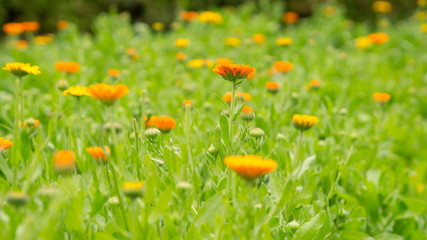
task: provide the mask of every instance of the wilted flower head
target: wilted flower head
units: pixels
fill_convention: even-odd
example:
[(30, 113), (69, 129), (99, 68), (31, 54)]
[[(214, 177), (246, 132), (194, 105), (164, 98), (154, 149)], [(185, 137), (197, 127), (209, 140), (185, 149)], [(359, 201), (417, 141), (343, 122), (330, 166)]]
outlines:
[(280, 38), (276, 40), (276, 45), (281, 46), (287, 46), (292, 44), (293, 40), (292, 38)]
[(388, 41), (389, 37), (388, 34), (384, 33), (372, 33), (374, 34), (370, 34), (367, 36), (371, 41), (372, 43), (377, 44), (382, 44)]
[(254, 155), (247, 155), (243, 156), (229, 156), (224, 159), (224, 163), (230, 168), (240, 175), (243, 178), (249, 180), (253, 180), (259, 177), (268, 173), (276, 170), (277, 166), (277, 162), (271, 159), (263, 159), (262, 157)]
[(0, 152), (6, 150), (12, 146), (13, 146), (13, 142), (11, 140), (3, 138), (4, 137), (0, 137)]
[(266, 88), (268, 92), (272, 93), (276, 93), (278, 92), (280, 87), (278, 83), (276, 82), (271, 81), (267, 81), (266, 84)]
[(391, 98), (390, 94), (386, 93), (382, 93), (376, 92), (378, 93), (374, 93), (373, 96), (374, 100), (380, 103), (384, 103), (388, 102)]
[(69, 62), (62, 61), (55, 63), (55, 69), (60, 72), (64, 72), (70, 74), (79, 72), (80, 66), (77, 62)]
[(28, 74), (32, 74), (37, 75), (41, 73), (38, 66), (32, 66), (28, 63), (25, 63), (15, 62), (13, 63), (6, 63), (6, 66), (1, 69), (8, 71), (9, 71), (13, 74), (18, 77), (22, 77)]
[(184, 11), (180, 13), (180, 19), (183, 21), (193, 21), (197, 19), (198, 15), (198, 13), (193, 11)]
[(293, 24), (298, 22), (299, 18), (299, 17), (298, 13), (294, 12), (285, 12), (282, 17), (283, 22), (284, 22), (288, 24)]
[(187, 47), (190, 43), (190, 40), (186, 38), (178, 38), (180, 39), (176, 39), (174, 43), (176, 47), (183, 48)]
[(294, 114), (292, 118), (293, 124), (293, 125), (295, 128), (300, 130), (303, 131), (307, 130), (311, 128), (319, 121), (317, 117), (313, 116), (305, 115)]
[(168, 116), (151, 116), (150, 118), (145, 124), (146, 127), (154, 127), (158, 129), (163, 133), (167, 133), (171, 131), (176, 125), (176, 123), (174, 119), (172, 117)]
[(288, 72), (293, 69), (293, 64), (289, 62), (279, 61), (278, 61), (273, 64), (273, 68), (278, 72), (280, 72), (284, 73)]
[(95, 147), (90, 147), (86, 148), (87, 152), (92, 155), (94, 159), (98, 162), (100, 162), (102, 159), (102, 162), (106, 163), (108, 161), (108, 157), (111, 152), (110, 148), (108, 147), (101, 147), (97, 146)]
[(232, 81), (240, 80), (252, 75), (256, 72), (255, 68), (248, 66), (250, 65), (234, 64), (219, 64), (221, 65), (216, 65), (214, 69), (213, 70), (216, 74), (221, 75), (225, 80)]
[(238, 38), (234, 37), (227, 37), (224, 39), (224, 43), (225, 45), (235, 47), (240, 46), (241, 42), (242, 41)]
[(93, 96), (89, 93), (89, 89), (87, 87), (81, 86), (71, 86), (73, 87), (69, 87), (67, 90), (63, 91), (63, 95), (66, 96), (66, 95), (70, 95), (78, 97), (85, 96)]
[(106, 105), (111, 105), (114, 103), (129, 92), (129, 90), (127, 86), (123, 84), (113, 85), (115, 86), (104, 83), (90, 85), (88, 91), (91, 96), (98, 99), (103, 103)]
[(73, 171), (75, 167), (75, 156), (73, 152), (68, 150), (63, 150), (56, 152), (54, 156), (54, 167), (56, 172), (61, 173), (69, 173)]
[(388, 13), (392, 10), (392, 6), (390, 2), (386, 1), (375, 1), (372, 6), (372, 8), (375, 12), (384, 13)]
[(256, 35), (255, 33), (252, 37), (253, 41), (258, 44), (260, 44), (264, 43), (266, 38), (265, 35), (258, 33)]
[(199, 14), (199, 21), (201, 22), (205, 22), (215, 24), (219, 24), (223, 22), (223, 20), (222, 16), (218, 13), (213, 12), (209, 11), (204, 11)]

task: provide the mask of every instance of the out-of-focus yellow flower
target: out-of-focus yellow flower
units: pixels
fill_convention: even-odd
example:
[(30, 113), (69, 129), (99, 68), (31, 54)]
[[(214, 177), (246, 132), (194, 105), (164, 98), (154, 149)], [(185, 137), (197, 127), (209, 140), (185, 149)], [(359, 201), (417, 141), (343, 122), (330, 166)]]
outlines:
[(23, 24), (12, 22), (8, 23), (5, 23), (2, 28), (5, 33), (9, 35), (19, 35), (23, 33), (24, 31), (24, 29), (22, 25)]
[(3, 138), (4, 137), (0, 137), (0, 151), (6, 150), (12, 146), (13, 146), (13, 142), (11, 140)]
[(209, 68), (212, 68), (214, 66), (214, 62), (213, 61), (209, 59), (205, 59), (204, 61), (204, 65)]
[(390, 2), (386, 1), (375, 1), (372, 6), (372, 8), (375, 12), (382, 13), (388, 13), (392, 10), (392, 6)]
[(203, 67), (205, 62), (204, 59), (192, 59), (194, 60), (190, 60), (187, 64), (188, 67), (193, 68), (199, 68)]
[(157, 31), (160, 31), (164, 29), (164, 24), (160, 22), (155, 22), (152, 24), (152, 28)]
[(91, 96), (98, 99), (104, 104), (108, 106), (113, 104), (119, 99), (128, 93), (129, 93), (129, 90), (127, 86), (123, 84), (113, 85), (115, 86), (104, 83), (99, 83), (101, 84), (96, 84), (89, 86), (88, 92), (89, 92)]
[(29, 43), (27, 42), (29, 41), (23, 40), (19, 40), (21, 41), (17, 41), (15, 44), (15, 47), (18, 49), (24, 49), (28, 48)]
[(313, 116), (306, 115), (294, 114), (292, 118), (293, 126), (297, 129), (303, 131), (307, 130), (311, 128), (319, 121), (317, 117)]
[(332, 6), (326, 6), (323, 10), (323, 15), (326, 17), (333, 17), (331, 16), (335, 15), (335, 8)]
[(34, 39), (34, 43), (38, 45), (45, 45), (50, 44), (53, 40), (53, 38), (49, 36), (45, 36), (39, 35), (41, 36), (36, 36)]
[(374, 100), (380, 103), (384, 103), (388, 102), (391, 98), (390, 94), (386, 93), (382, 93), (376, 92), (378, 93), (374, 93), (373, 96)]
[(372, 42), (371, 42), (370, 38), (366, 37), (360, 37), (356, 39), (356, 47), (360, 49), (367, 49), (371, 47), (372, 46)]
[(73, 87), (69, 87), (67, 90), (63, 91), (63, 95), (66, 96), (66, 95), (70, 95), (78, 97), (85, 96), (91, 96), (91, 94), (89, 92), (87, 87), (77, 86), (71, 86)]
[(421, 24), (420, 29), (421, 32), (423, 33), (427, 33), (427, 24)]
[(417, 15), (418, 20), (422, 21), (426, 19), (426, 12), (424, 11), (419, 11), (418, 10)]
[(180, 19), (183, 21), (193, 21), (197, 19), (198, 15), (198, 13), (193, 11), (184, 11), (180, 13)]
[(174, 119), (172, 117), (168, 116), (151, 116), (150, 118), (145, 124), (146, 127), (154, 127), (158, 129), (163, 133), (167, 133), (171, 131), (176, 125), (176, 123)]
[(425, 188), (423, 184), (421, 183), (417, 183), (416, 186), (416, 191), (421, 194), (424, 190)]
[(234, 37), (228, 37), (224, 39), (224, 41), (225, 45), (235, 47), (240, 46), (241, 42), (242, 41), (238, 38)]
[(120, 71), (117, 69), (109, 69), (108, 72), (109, 76), (115, 78), (119, 76), (120, 76)]
[(205, 22), (215, 24), (219, 24), (223, 22), (223, 20), (222, 16), (218, 13), (213, 12), (209, 11), (204, 11), (199, 14), (199, 21), (201, 22)]
[(294, 12), (285, 12), (282, 17), (283, 22), (287, 23), (288, 24), (294, 24), (298, 22), (299, 18), (299, 17), (298, 13)]
[(227, 64), (233, 64), (233, 61), (231, 59), (227, 58), (218, 58), (216, 61), (216, 63), (217, 65), (224, 64), (222, 65)]
[(284, 73), (288, 72), (293, 69), (293, 64), (289, 62), (279, 61), (278, 61), (273, 64), (273, 68), (278, 72), (280, 72)]
[(55, 63), (55, 69), (60, 72), (64, 72), (69, 74), (73, 74), (78, 72), (80, 68), (80, 65), (76, 62), (69, 62), (62, 61)]
[(37, 75), (41, 73), (38, 66), (32, 66), (28, 63), (25, 63), (15, 62), (13, 63), (6, 63), (6, 66), (1, 69), (8, 71), (9, 71), (13, 74), (18, 77), (22, 77), (28, 74), (32, 74)]
[(262, 157), (254, 155), (246, 155), (244, 156), (229, 156), (224, 159), (224, 163), (230, 168), (236, 172), (241, 177), (248, 180), (253, 180), (268, 173), (276, 170), (277, 166), (277, 162), (271, 159), (263, 159)]
[(249, 65), (237, 64), (227, 64), (223, 65), (219, 64), (221, 65), (216, 65), (214, 69), (213, 70), (216, 74), (221, 75), (225, 80), (230, 81), (234, 81), (246, 78), (252, 75), (256, 72), (255, 68), (254, 68)]
[(123, 193), (127, 196), (131, 198), (141, 197), (144, 194), (143, 189), (144, 186), (142, 182), (138, 181), (139, 182), (130, 182), (128, 181), (124, 183), (123, 188)]
[(189, 45), (190, 41), (189, 39), (183, 38), (178, 38), (180, 39), (176, 39), (174, 43), (176, 47), (183, 48), (187, 47)]
[(258, 44), (262, 44), (264, 43), (266, 38), (265, 35), (257, 33), (258, 34), (254, 34), (252, 37), (253, 41)]
[(186, 57), (185, 53), (179, 52), (181, 53), (177, 53), (176, 55), (176, 59), (181, 60), (179, 61), (183, 61), (187, 58)]
[(418, 5), (422, 7), (427, 5), (427, 0), (418, 0), (417, 3)]
[(71, 151), (66, 150), (62, 150), (57, 152), (56, 152), (54, 156), (54, 167), (56, 172), (61, 173), (68, 173), (73, 171), (75, 166), (75, 156), (73, 152)]
[(293, 43), (293, 39), (291, 38), (280, 38), (276, 40), (276, 45), (281, 46), (287, 46), (292, 44)]
[(66, 29), (68, 26), (68, 22), (64, 20), (59, 20), (56, 24), (57, 29), (62, 30)]
[(389, 38), (388, 34), (386, 33), (372, 33), (374, 34), (369, 34), (367, 37), (370, 39), (372, 43), (377, 44), (382, 44), (387, 42)]
[(99, 162), (102, 160), (103, 163), (105, 163), (108, 161), (108, 157), (111, 152), (109, 147), (101, 147), (97, 146), (99, 147), (89, 147), (86, 149), (89, 154), (91, 154), (96, 161)]

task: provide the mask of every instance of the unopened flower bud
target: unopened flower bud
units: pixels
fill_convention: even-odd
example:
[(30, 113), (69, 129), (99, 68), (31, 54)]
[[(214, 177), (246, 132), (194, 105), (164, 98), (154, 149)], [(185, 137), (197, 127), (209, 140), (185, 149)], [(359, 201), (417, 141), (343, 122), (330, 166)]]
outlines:
[(62, 92), (68, 89), (69, 87), (69, 85), (67, 81), (68, 80), (62, 79), (58, 81), (56, 85), (56, 88), (60, 91)]
[(252, 121), (255, 117), (255, 115), (252, 108), (248, 106), (244, 106), (241, 113), (241, 117), (244, 121), (248, 122)]
[(208, 149), (208, 151), (211, 155), (215, 155), (218, 151), (214, 145), (212, 143)]
[(191, 109), (189, 110), (193, 110), (193, 104), (191, 100), (187, 100), (183, 102), (183, 106), (182, 107), (184, 111), (187, 107)]
[(116, 122), (108, 122), (104, 124), (103, 127), (105, 131), (110, 132), (114, 129), (117, 132), (115, 133), (120, 133), (122, 129), (122, 127), (120, 123)]
[(138, 181), (139, 182), (125, 182), (123, 188), (123, 192), (127, 197), (134, 198), (143, 196), (144, 193), (143, 188), (144, 186), (142, 182)]
[(149, 128), (145, 130), (144, 134), (147, 139), (151, 142), (155, 142), (160, 135), (161, 135), (161, 131), (155, 128)]
[(257, 139), (262, 138), (265, 134), (265, 133), (262, 129), (258, 128), (253, 128), (249, 131), (249, 135), (254, 138)]
[(293, 231), (295, 232), (299, 227), (301, 225), (296, 221), (294, 220), (288, 223), (288, 227)]
[(176, 186), (178, 189), (187, 190), (191, 190), (193, 187), (193, 185), (185, 181), (180, 181), (182, 182), (178, 182)]

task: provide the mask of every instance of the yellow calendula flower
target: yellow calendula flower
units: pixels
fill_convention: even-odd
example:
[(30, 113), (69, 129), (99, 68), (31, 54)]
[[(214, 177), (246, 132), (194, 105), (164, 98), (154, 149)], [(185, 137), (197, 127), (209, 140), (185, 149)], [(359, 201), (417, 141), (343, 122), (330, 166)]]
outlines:
[(72, 86), (74, 87), (69, 87), (67, 90), (63, 91), (63, 94), (64, 96), (69, 95), (80, 97), (83, 96), (93, 96), (89, 93), (88, 88), (89, 87), (79, 86)]
[(28, 74), (32, 74), (37, 75), (41, 73), (38, 66), (32, 66), (28, 63), (25, 63), (15, 62), (13, 63), (6, 63), (6, 66), (1, 69), (8, 71), (9, 71), (13, 74), (18, 77), (22, 77)]
[(427, 5), (427, 0), (418, 0), (417, 3), (418, 5), (422, 7)]
[(223, 22), (223, 20), (222, 16), (218, 13), (213, 12), (209, 11), (204, 11), (206, 12), (201, 12), (199, 15), (199, 21), (202, 22), (210, 23), (215, 24), (219, 24)]
[(160, 31), (164, 29), (164, 24), (160, 22), (155, 22), (152, 24), (152, 28), (157, 31)]
[(360, 49), (367, 49), (371, 47), (372, 46), (372, 42), (371, 42), (370, 38), (366, 37), (360, 37), (356, 39), (356, 47)]
[(13, 147), (13, 142), (11, 140), (3, 138), (4, 137), (0, 137), (0, 151), (6, 150), (7, 149), (11, 147), (12, 145)]
[(280, 38), (276, 40), (276, 45), (281, 46), (287, 46), (292, 44), (293, 40), (292, 38), (288, 38), (284, 37), (285, 38)]
[(259, 177), (268, 173), (276, 170), (277, 166), (277, 162), (271, 159), (263, 159), (262, 157), (254, 155), (247, 155), (243, 156), (231, 156), (224, 158), (224, 162), (226, 165), (237, 173), (243, 178), (249, 180), (253, 180)]
[(392, 6), (390, 2), (386, 1), (375, 1), (372, 6), (372, 8), (375, 12), (384, 13), (388, 13), (392, 10)]
[(319, 121), (317, 117), (313, 116), (306, 115), (294, 114), (292, 118), (293, 126), (297, 129), (303, 131), (308, 130), (311, 128)]
[(143, 195), (143, 187), (144, 187), (143, 183), (139, 181), (135, 182), (132, 182), (128, 181), (124, 183), (123, 188), (123, 193), (127, 196), (131, 198), (134, 198), (139, 197)]
[(228, 37), (224, 39), (224, 41), (225, 45), (235, 47), (240, 46), (241, 42), (242, 41), (238, 38), (234, 37)]
[(45, 36), (39, 35), (41, 36), (36, 36), (34, 39), (34, 43), (38, 45), (45, 45), (50, 44), (53, 40), (53, 38), (49, 36)]
[(422, 24), (420, 27), (420, 31), (423, 33), (427, 33), (427, 24)]
[(426, 19), (426, 12), (424, 11), (419, 11), (418, 10), (417, 15), (418, 20), (422, 21)]
[(183, 48), (187, 47), (189, 45), (190, 41), (189, 39), (183, 38), (178, 38), (180, 39), (176, 39), (174, 43), (176, 47)]

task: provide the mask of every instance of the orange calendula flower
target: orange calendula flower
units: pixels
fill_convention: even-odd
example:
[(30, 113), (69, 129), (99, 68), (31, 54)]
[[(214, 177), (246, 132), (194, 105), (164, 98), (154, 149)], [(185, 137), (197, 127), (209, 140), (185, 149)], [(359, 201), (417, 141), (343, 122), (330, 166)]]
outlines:
[(70, 74), (76, 73), (79, 71), (80, 67), (80, 65), (76, 62), (69, 62), (62, 61), (55, 63), (55, 69), (60, 72), (64, 72)]
[(222, 16), (218, 13), (213, 12), (209, 11), (204, 11), (206, 12), (201, 12), (199, 15), (199, 21), (202, 22), (210, 23), (215, 24), (219, 24), (223, 22), (223, 20)]
[(221, 75), (225, 80), (230, 81), (234, 81), (246, 78), (249, 76), (253, 75), (256, 71), (255, 72), (255, 68), (248, 66), (250, 65), (234, 64), (217, 64), (213, 70), (216, 74)]
[(0, 151), (6, 150), (12, 146), (13, 146), (13, 142), (11, 140), (3, 138), (4, 137), (0, 137)]
[(17, 41), (15, 45), (16, 48), (19, 49), (24, 49), (28, 48), (29, 43), (27, 42), (29, 41), (23, 40), (19, 40), (21, 41)]
[(12, 23), (7, 23), (3, 25), (3, 28), (2, 28), (5, 33), (9, 35), (19, 35), (23, 33), (24, 31), (24, 29), (21, 23), (10, 22)]
[(32, 74), (37, 75), (41, 73), (38, 66), (32, 66), (28, 63), (25, 63), (15, 62), (13, 63), (6, 63), (6, 66), (1, 69), (8, 71), (9, 71), (13, 74), (18, 77), (22, 77), (28, 74)]
[(172, 117), (168, 116), (151, 116), (149, 120), (145, 124), (146, 127), (154, 127), (158, 129), (163, 133), (167, 133), (171, 131), (176, 125), (176, 123), (174, 119)]
[(98, 99), (103, 103), (106, 105), (111, 105), (117, 101), (117, 100), (125, 95), (129, 92), (129, 90), (127, 86), (123, 84), (119, 84), (114, 86), (104, 83), (100, 83), (100, 84), (91, 85), (88, 90), (89, 94), (93, 97)]
[(374, 34), (370, 34), (367, 36), (371, 41), (372, 43), (377, 44), (382, 44), (387, 42), (389, 38), (388, 34), (384, 33), (372, 33)]
[(388, 102), (391, 98), (390, 94), (386, 93), (382, 93), (376, 92), (378, 93), (374, 93), (373, 96), (374, 100), (380, 103), (384, 103)]
[(299, 17), (298, 13), (294, 12), (285, 12), (282, 17), (283, 22), (287, 23), (288, 24), (294, 24), (298, 22), (299, 18)]
[(56, 152), (54, 156), (54, 167), (56, 172), (61, 173), (68, 173), (73, 171), (75, 166), (75, 156), (73, 152), (68, 150), (63, 150)]
[(382, 13), (388, 13), (392, 10), (392, 6), (390, 2), (386, 1), (375, 1), (372, 6), (372, 8), (375, 12)]
[(67, 90), (63, 91), (63, 95), (66, 96), (66, 95), (70, 95), (78, 97), (85, 96), (92, 96), (89, 92), (88, 88), (83, 86), (71, 86), (73, 87), (69, 87)]
[(142, 196), (144, 194), (143, 189), (144, 186), (142, 182), (138, 181), (139, 182), (132, 182), (128, 181), (124, 183), (123, 188), (123, 193), (127, 196), (131, 198), (134, 198)]
[(293, 65), (293, 64), (289, 62), (279, 61), (278, 61), (274, 63), (273, 66), (276, 71), (279, 72), (285, 73), (290, 71), (291, 69), (292, 71)]
[(185, 38), (178, 38), (180, 39), (176, 39), (174, 42), (175, 46), (180, 48), (184, 48), (188, 46), (190, 44), (190, 40)]
[(108, 157), (111, 152), (109, 147), (89, 147), (86, 149), (88, 153), (92, 155), (95, 160), (99, 162), (102, 160), (102, 162), (106, 163), (108, 161)]
[(266, 88), (268, 92), (272, 93), (276, 93), (278, 92), (280, 87), (278, 83), (276, 82), (271, 81), (267, 81), (266, 84)]
[(227, 58), (219, 58), (216, 60), (216, 64), (218, 65), (233, 64), (233, 61), (231, 59)]
[(38, 22), (32, 21), (26, 21), (28, 22), (23, 22), (21, 23), (24, 31), (29, 32), (34, 32), (38, 30), (39, 30), (40, 26)]
[[(247, 93), (237, 92), (236, 93), (236, 97), (241, 100), (247, 102), (251, 100), (251, 95)], [(232, 94), (233, 93), (229, 92), (227, 93), (223, 96), (223, 100), (229, 103), (230, 103), (232, 98)]]
[(277, 162), (271, 159), (263, 159), (262, 157), (254, 155), (246, 155), (244, 156), (229, 156), (224, 159), (224, 163), (230, 168), (240, 175), (243, 178), (249, 180), (253, 180), (268, 173), (275, 171), (277, 167)]
[(292, 38), (280, 38), (276, 40), (276, 45), (281, 46), (287, 46), (292, 44), (293, 40)]
[(180, 13), (180, 19), (183, 21), (193, 21), (197, 19), (198, 15), (198, 13), (193, 11), (184, 11)]
[(183, 107), (184, 111), (187, 106), (190, 107), (191, 111), (193, 108), (193, 104), (191, 100), (187, 100), (183, 102)]
[(316, 79), (314, 79), (310, 81), (310, 88), (313, 89), (319, 89), (321, 84), (320, 80)]
[(226, 37), (224, 40), (225, 45), (235, 47), (240, 46), (241, 42), (242, 41), (238, 38), (234, 37)]
[(372, 42), (370, 38), (366, 37), (360, 37), (356, 39), (356, 47), (360, 49), (367, 49), (371, 47), (372, 46)]
[(319, 121), (317, 117), (313, 116), (306, 115), (294, 114), (292, 118), (293, 124), (293, 125), (295, 128), (300, 130), (303, 131), (307, 130), (311, 128)]
[(34, 43), (38, 45), (45, 45), (50, 44), (53, 40), (53, 38), (49, 36), (36, 36), (34, 39)]
[(116, 69), (109, 69), (108, 72), (109, 76), (114, 78), (120, 76), (120, 71)]
[(139, 55), (136, 50), (137, 49), (132, 48), (128, 48), (126, 51), (126, 54), (130, 56), (132, 60), (136, 61), (137, 60), (139, 59)]
[(62, 30), (66, 29), (68, 26), (68, 22), (64, 20), (59, 20), (56, 24), (57, 29)]
[(177, 53), (176, 55), (176, 59), (181, 60), (179, 61), (183, 61), (187, 58), (186, 57), (185, 53)]
[(260, 44), (264, 43), (266, 38), (265, 35), (261, 34), (257, 33), (259, 34), (254, 34), (252, 37), (253, 41), (258, 44)]

